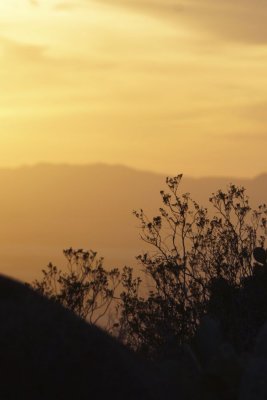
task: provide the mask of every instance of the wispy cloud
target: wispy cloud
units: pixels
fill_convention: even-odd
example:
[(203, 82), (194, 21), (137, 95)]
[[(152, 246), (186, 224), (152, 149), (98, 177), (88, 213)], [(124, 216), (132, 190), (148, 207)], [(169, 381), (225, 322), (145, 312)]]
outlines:
[[(77, 8), (77, 5), (70, 3), (59, 3), (54, 6), (54, 10), (61, 11), (69, 11), (73, 10)], [(79, 5), (78, 6), (79, 8)]]
[(47, 59), (46, 52), (46, 48), (41, 45), (35, 45), (27, 43), (22, 43), (15, 40), (8, 39), (5, 37), (0, 37), (0, 41), (2, 48), (3, 53), (5, 60), (16, 59), (19, 63), (19, 61), (24, 62), (30, 63), (28, 62), (35, 63), (44, 63)]
[[(6, 13), (6, 21), (1, 28), (0, 49), (0, 78), (1, 82), (0, 101), (0, 136), (18, 138), (22, 135), (32, 139), (33, 147), (26, 160), (45, 160), (51, 148), (55, 148), (53, 160), (61, 153), (63, 137), (66, 157), (61, 159), (72, 161), (74, 152), (81, 162), (92, 160), (127, 163), (140, 167), (140, 159), (144, 160), (143, 167), (174, 170), (179, 165), (193, 175), (197, 164), (200, 174), (212, 169), (220, 174), (226, 167), (238, 174), (241, 169), (255, 174), (265, 168), (266, 138), (266, 115), (267, 55), (265, 18), (266, 12), (263, 1), (254, 0), (254, 9), (249, 0), (104, 0), (39, 0), (39, 7), (31, 7), (26, 0), (17, 8), (18, 0), (10, 0), (0, 10)], [(37, 139), (41, 134), (48, 147), (45, 153), (43, 146), (36, 150)], [(17, 154), (21, 153), (21, 146), (17, 146)]]
[(93, 4), (106, 4), (110, 6), (132, 9), (140, 13), (144, 13), (156, 18), (162, 19), (172, 24), (188, 24), (193, 29), (197, 31), (201, 34), (209, 35), (209, 38), (219, 39), (225, 41), (239, 42), (251, 44), (263, 44), (267, 43), (267, 2), (260, 0), (199, 0), (100, 0), (70, 0), (55, 2), (54, 9), (60, 11), (72, 11), (77, 8), (86, 7), (91, 8)]
[(68, 1), (64, 2), (56, 3), (53, 8), (54, 8), (55, 11), (72, 11), (83, 8), (84, 7), (89, 5), (85, 2), (79, 1), (78, 0), (75, 2)]
[(160, 18), (168, 19), (169, 21), (178, 23), (185, 21), (201, 33), (207, 33), (223, 40), (250, 43), (267, 43), (267, 26), (266, 22), (267, 16), (267, 2), (260, 0), (223, 0), (189, 0), (185, 1), (177, 0), (97, 0), (122, 7), (130, 7), (140, 11), (149, 13)]

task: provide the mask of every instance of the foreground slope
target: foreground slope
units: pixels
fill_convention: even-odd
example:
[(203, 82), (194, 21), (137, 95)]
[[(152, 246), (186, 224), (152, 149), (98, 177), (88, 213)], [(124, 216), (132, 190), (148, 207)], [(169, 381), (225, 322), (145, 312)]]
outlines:
[(54, 400), (79, 399), (79, 400), (96, 398), (102, 400), (112, 398), (119, 400), (133, 400), (158, 399), (155, 383), (151, 382), (151, 376), (135, 356), (109, 336), (95, 326), (90, 326), (60, 306), (40, 296), (27, 287), (4, 276), (0, 276), (0, 318), (1, 322), (0, 337), (0, 399)]

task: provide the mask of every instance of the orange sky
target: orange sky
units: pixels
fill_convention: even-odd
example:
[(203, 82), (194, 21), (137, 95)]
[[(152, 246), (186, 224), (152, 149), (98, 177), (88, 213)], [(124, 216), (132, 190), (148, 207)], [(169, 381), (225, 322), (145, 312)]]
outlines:
[(54, 0), (27, 1), (23, 0), (0, 0), (0, 166), (12, 166), (42, 162), (92, 163), (96, 162), (119, 163), (145, 169), (169, 173), (183, 172), (188, 175), (221, 175), (252, 176), (267, 170), (266, 153), (267, 137), (266, 128), (267, 112), (267, 4), (261, 0), (189, 0), (185, 2), (177, 0), (70, 0), (65, 2)]

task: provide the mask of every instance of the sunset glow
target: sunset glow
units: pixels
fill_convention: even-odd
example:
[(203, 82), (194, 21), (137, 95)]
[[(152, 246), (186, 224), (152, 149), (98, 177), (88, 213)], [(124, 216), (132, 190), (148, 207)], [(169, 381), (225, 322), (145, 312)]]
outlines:
[(252, 4), (249, 0), (218, 3), (207, 0), (189, 1), (183, 4), (160, 0), (125, 2), (80, 0), (61, 2), (54, 0), (39, 1), (13, 0), (0, 0), (0, 22), (0, 166), (16, 166), (41, 162), (86, 164), (98, 162), (117, 163), (164, 173), (182, 172), (192, 176), (211, 175), (253, 176), (266, 171), (267, 31), (264, 18), (267, 14), (267, 6), (259, 0)]

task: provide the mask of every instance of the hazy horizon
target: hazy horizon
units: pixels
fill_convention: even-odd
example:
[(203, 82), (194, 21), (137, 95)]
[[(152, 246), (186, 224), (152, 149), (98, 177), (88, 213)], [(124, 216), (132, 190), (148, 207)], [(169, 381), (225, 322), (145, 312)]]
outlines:
[[(165, 188), (165, 175), (121, 166), (109, 166), (104, 164), (84, 165), (62, 165), (40, 164), (35, 166), (10, 169), (0, 169), (0, 185), (2, 189), (0, 199), (0, 272), (29, 281), (40, 275), (42, 269), (51, 261), (60, 266), (64, 265), (62, 250), (69, 247), (89, 249), (96, 251), (105, 258), (105, 265), (120, 267), (127, 265), (137, 266), (135, 257), (143, 251), (144, 245), (139, 237), (140, 231), (138, 222), (132, 214), (132, 210), (143, 208), (149, 216), (157, 215), (161, 202), (160, 190)], [(267, 173), (252, 179), (219, 177), (199, 178), (184, 176), (181, 182), (180, 193), (189, 192), (202, 206), (208, 206), (208, 199), (213, 192), (220, 188), (225, 190), (229, 182), (245, 186), (250, 197), (251, 204), (255, 207), (261, 203), (267, 203)]]
[(22, 169), (44, 167), (97, 167), (99, 166), (115, 168), (125, 168), (130, 170), (158, 175), (165, 176), (163, 177), (172, 176), (176, 176), (177, 174), (181, 174), (185, 177), (191, 179), (231, 179), (239, 179), (252, 180), (262, 176), (267, 175), (267, 169), (253, 175), (248, 176), (246, 175), (237, 175), (233, 174), (225, 175), (216, 174), (212, 173), (205, 175), (192, 175), (184, 173), (182, 170), (178, 169), (175, 171), (159, 171), (151, 169), (147, 169), (141, 168), (137, 166), (133, 166), (125, 164), (117, 163), (110, 163), (102, 161), (90, 163), (91, 162), (83, 163), (59, 162), (53, 162), (39, 161), (31, 164), (27, 163), (10, 166), (0, 166), (0, 170), (7, 170), (14, 171)]

